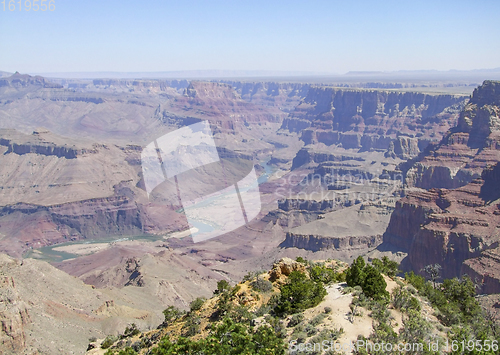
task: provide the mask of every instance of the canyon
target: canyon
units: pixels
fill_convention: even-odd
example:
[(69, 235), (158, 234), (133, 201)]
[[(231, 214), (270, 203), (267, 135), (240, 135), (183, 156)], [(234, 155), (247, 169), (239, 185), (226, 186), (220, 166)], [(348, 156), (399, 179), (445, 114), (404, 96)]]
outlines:
[(476, 281), (481, 293), (498, 293), (500, 289), (498, 270), (499, 266), (498, 251), (500, 221), (499, 200), (500, 182), (499, 177), (500, 145), (499, 94), (500, 82), (485, 81), (482, 86), (478, 87), (461, 113), (457, 125), (436, 145), (429, 149), (416, 159), (406, 173), (405, 183), (408, 187), (408, 194), (398, 202), (384, 236), (384, 242), (407, 252), (408, 256), (403, 261), (404, 268), (422, 273), (422, 269), (427, 265), (438, 264), (442, 266), (442, 277), (456, 277), (466, 273)]
[[(0, 320), (8, 331), (1, 333), (1, 343), (13, 351), (53, 353), (69, 345), (69, 337), (76, 337), (72, 349), (76, 354), (89, 337), (121, 332), (131, 321), (143, 328), (158, 326), (164, 309), (170, 304), (185, 309), (195, 297), (209, 297), (219, 280), (238, 281), (249, 271), (267, 269), (281, 257), (335, 258), (349, 263), (359, 255), (388, 255), (402, 262), (403, 269), (418, 272), (428, 264), (441, 263), (444, 277), (454, 277), (466, 273), (480, 281), (482, 293), (500, 293), (499, 251), (499, 187), (498, 82), (486, 81), (470, 97), (453, 93), (392, 89), (381, 84), (381, 88), (286, 82), (206, 81), (136, 79), (52, 80), (17, 73), (0, 79), (0, 266), (3, 303), (8, 311), (2, 313)], [(199, 197), (239, 181), (253, 167), (259, 176), (261, 212), (245, 225), (216, 238), (194, 244), (178, 195), (178, 185)], [(208, 120), (221, 162), (166, 180), (147, 195), (140, 154), (146, 145), (176, 129)], [(42, 327), (68, 328), (67, 318), (83, 331), (59, 340)], [(51, 289), (55, 296), (50, 300), (42, 291)]]

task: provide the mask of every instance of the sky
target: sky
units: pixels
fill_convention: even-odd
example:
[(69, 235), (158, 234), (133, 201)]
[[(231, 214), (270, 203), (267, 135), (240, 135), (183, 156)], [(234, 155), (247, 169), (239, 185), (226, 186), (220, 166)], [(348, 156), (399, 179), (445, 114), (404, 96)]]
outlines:
[(139, 1), (121, 0), (97, 1), (53, 0), (55, 11), (26, 11), (25, 2), (14, 2), (16, 11), (9, 11), (8, 0), (0, 4), (0, 71), (29, 73), (70, 72), (149, 72), (195, 70), (287, 71), (341, 74), (349, 71), (454, 70), (488, 69), (500, 67), (500, 27), (498, 19), (500, 0), (381, 1), (369, 0), (320, 1), (242, 0), (223, 1), (215, 0)]

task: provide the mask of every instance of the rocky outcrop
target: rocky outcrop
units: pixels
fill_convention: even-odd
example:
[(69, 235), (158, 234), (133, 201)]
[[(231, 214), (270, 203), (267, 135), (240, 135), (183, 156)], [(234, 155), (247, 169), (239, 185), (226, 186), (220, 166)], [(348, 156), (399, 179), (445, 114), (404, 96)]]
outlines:
[(446, 278), (459, 276), (463, 273), (470, 273), (484, 283), (483, 291), (488, 293), (498, 289), (500, 273), (490, 271), (500, 269), (497, 264), (500, 239), (500, 205), (497, 192), (500, 185), (500, 165), (484, 171), (481, 179), (477, 179), (462, 187), (454, 190), (438, 189), (409, 191), (407, 196), (398, 202), (384, 236), (384, 241), (409, 253), (403, 264), (406, 269), (418, 272), (430, 264), (439, 264), (443, 267), (442, 276)]
[(427, 189), (435, 187), (440, 188), (456, 188), (464, 185), (481, 176), (481, 172), (486, 166), (494, 164), (500, 160), (500, 107), (498, 103), (500, 99), (500, 81), (486, 81), (475, 90), (469, 102), (460, 114), (457, 125), (442, 140), (439, 145), (433, 147), (415, 162), (406, 175), (406, 182), (408, 186), (413, 186)]
[(98, 147), (106, 147), (103, 145), (96, 145), (85, 147), (65, 144), (61, 145), (54, 143), (54, 137), (49, 131), (42, 129), (38, 129), (30, 136), (22, 134), (14, 130), (0, 130), (0, 145), (7, 147), (5, 154), (12, 153), (20, 155), (31, 153), (47, 156), (56, 156), (60, 158), (73, 159), (80, 155), (97, 153)]
[(382, 235), (368, 236), (337, 237), (327, 237), (320, 235), (303, 235), (287, 232), (285, 241), (279, 246), (284, 247), (293, 247), (312, 251), (316, 251), (332, 249), (346, 251), (358, 249), (362, 249), (373, 248), (382, 243)]
[(306, 264), (295, 261), (289, 258), (285, 257), (274, 263), (272, 268), (269, 272), (269, 280), (272, 282), (278, 281), (282, 281), (286, 280), (286, 277), (290, 275), (294, 271), (306, 272)]
[(58, 84), (49, 82), (44, 78), (40, 76), (32, 76), (25, 74), (21, 74), (17, 72), (9, 77), (0, 78), (0, 88), (4, 87), (17, 88), (23, 88), (31, 86), (46, 88), (62, 88), (62, 86)]
[(314, 212), (327, 212), (344, 205), (343, 201), (339, 198), (332, 200), (322, 199), (324, 200), (318, 200), (294, 198), (289, 198), (278, 201), (278, 207), (279, 209), (287, 212), (296, 210), (300, 210)]
[(21, 354), (26, 347), (26, 341), (25, 326), (30, 322), (30, 318), (27, 306), (21, 298), (15, 284), (14, 277), (1, 273), (0, 274), (0, 350), (1, 354)]
[(127, 260), (126, 259), (126, 263), (125, 267), (126, 271), (129, 275), (128, 280), (125, 284), (125, 286), (135, 286), (142, 287), (145, 285), (145, 281), (143, 275), (141, 274), (140, 267), (140, 260), (134, 257)]
[(359, 156), (346, 155), (339, 153), (330, 153), (318, 152), (313, 149), (307, 148), (309, 147), (304, 147), (297, 153), (293, 160), (292, 165), (292, 170), (296, 169), (303, 165), (313, 162), (316, 163), (331, 162), (356, 161), (364, 161), (363, 157)]
[(268, 212), (268, 214), (262, 218), (263, 222), (267, 223), (271, 222), (276, 225), (277, 224), (284, 228), (292, 228), (297, 227), (304, 224), (309, 223), (318, 219), (324, 214), (324, 211), (315, 211), (297, 210), (285, 211), (278, 209)]
[(280, 246), (285, 248), (292, 247), (314, 251), (327, 250), (339, 250), (344, 251), (366, 249), (373, 248), (382, 243), (382, 236), (389, 222), (390, 215), (394, 209), (395, 199), (387, 199), (386, 201), (368, 202), (350, 207), (337, 210), (323, 215), (315, 221), (290, 229), (287, 233), (285, 239)]
[[(301, 139), (307, 144), (323, 143), (327, 145), (337, 145), (349, 149), (360, 149), (367, 150), (374, 149), (387, 150), (391, 142), (401, 134), (419, 140), (438, 140), (443, 133), (455, 124), (461, 103), (466, 99), (462, 96), (446, 95), (432, 95), (413, 92), (393, 92), (378, 90), (351, 90), (320, 87), (311, 87), (303, 101), (298, 105), (290, 116), (284, 120), (281, 128), (293, 132), (301, 132)], [(395, 142), (393, 149), (397, 149), (401, 145), (401, 157), (405, 154), (413, 155), (419, 153), (412, 147), (404, 149), (404, 142)]]
[(411, 159), (416, 157), (426, 148), (429, 143), (429, 141), (421, 139), (408, 137), (404, 136), (399, 136), (389, 144), (389, 148), (385, 154), (386, 157), (391, 157), (393, 158), (398, 157), (405, 160)]

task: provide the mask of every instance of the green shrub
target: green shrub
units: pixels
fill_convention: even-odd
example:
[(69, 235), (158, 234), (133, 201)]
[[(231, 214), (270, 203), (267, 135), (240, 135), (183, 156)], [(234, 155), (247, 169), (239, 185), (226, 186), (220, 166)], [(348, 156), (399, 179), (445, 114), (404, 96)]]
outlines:
[(300, 263), (307, 264), (309, 263), (303, 258), (299, 256), (299, 257), (296, 258), (296, 261)]
[(190, 303), (190, 309), (193, 313), (193, 311), (197, 311), (201, 309), (206, 300), (204, 297), (198, 297)]
[(101, 344), (101, 348), (103, 349), (107, 349), (113, 345), (118, 339), (118, 337), (114, 336), (107, 336)]
[(225, 280), (219, 280), (217, 284), (217, 288), (214, 292), (214, 294), (221, 294), (222, 292), (229, 291), (231, 288), (229, 283)]
[(119, 351), (118, 354), (119, 355), (137, 355), (137, 352), (132, 349), (131, 347), (128, 347), (124, 349)]
[(309, 274), (312, 279), (318, 282), (321, 282), (326, 285), (337, 281), (337, 273), (332, 269), (328, 268), (323, 265), (313, 265), (309, 270)]
[(305, 331), (308, 336), (310, 336), (314, 335), (318, 332), (317, 328), (313, 325), (311, 324), (307, 324), (305, 327)]
[(324, 312), (327, 314), (331, 313), (332, 312), (332, 308), (327, 306), (327, 307), (324, 308)]
[(405, 273), (405, 280), (408, 282), (418, 290), (422, 290), (424, 288), (425, 284), (425, 280), (422, 276), (418, 275), (417, 275), (412, 271), (409, 273)]
[(363, 284), (365, 277), (364, 270), (365, 266), (365, 262), (363, 258), (364, 257), (359, 256), (346, 271), (346, 281), (347, 285), (351, 287), (360, 286)]
[(318, 305), (323, 299), (327, 293), (322, 283), (307, 278), (307, 276), (303, 273), (298, 271), (294, 271), (289, 274), (288, 282), (281, 287), (281, 291), (275, 311), (278, 314), (293, 314)]
[(396, 261), (391, 261), (387, 256), (383, 256), (382, 260), (375, 258), (372, 260), (372, 264), (375, 269), (381, 273), (385, 274), (389, 277), (393, 278), (400, 272), (399, 269), (399, 265)]
[(297, 340), (298, 343), (304, 343), (308, 337), (308, 335), (304, 332), (300, 332), (295, 335), (295, 336)]
[(133, 323), (129, 326), (127, 326), (122, 337), (122, 338), (131, 337), (140, 334), (140, 330), (137, 327), (135, 323)]
[(177, 319), (181, 316), (184, 315), (185, 312), (181, 310), (174, 306), (169, 306), (168, 308), (163, 311), (164, 317), (164, 321), (162, 325), (159, 327), (163, 327), (169, 324)]
[(201, 318), (198, 316), (193, 314), (189, 314), (183, 327), (183, 335), (186, 336), (192, 336), (198, 334), (200, 331)]

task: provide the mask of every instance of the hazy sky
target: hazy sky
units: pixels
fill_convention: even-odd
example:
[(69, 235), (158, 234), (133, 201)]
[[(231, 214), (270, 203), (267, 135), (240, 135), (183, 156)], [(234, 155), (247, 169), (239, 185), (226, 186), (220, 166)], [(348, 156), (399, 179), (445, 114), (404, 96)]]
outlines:
[(378, 70), (457, 69), (462, 70), (500, 67), (500, 0), (487, 0), (377, 1), (373, 0), (315, 1), (245, 1), (241, 0), (223, 1), (212, 0), (200, 1), (179, 0), (175, 1), (88, 0), (84, 1), (55, 0), (55, 12), (18, 11), (20, 3), (16, 0), (16, 11), (11, 12), (0, 3), (0, 70), (27, 72), (123, 71), (232, 70), (278, 70), (340, 73), (359, 70)]

